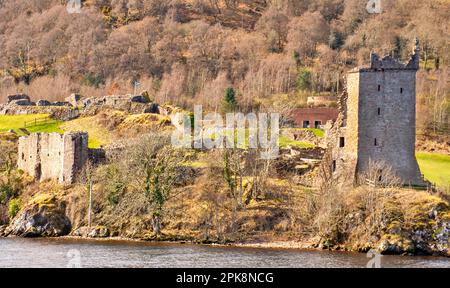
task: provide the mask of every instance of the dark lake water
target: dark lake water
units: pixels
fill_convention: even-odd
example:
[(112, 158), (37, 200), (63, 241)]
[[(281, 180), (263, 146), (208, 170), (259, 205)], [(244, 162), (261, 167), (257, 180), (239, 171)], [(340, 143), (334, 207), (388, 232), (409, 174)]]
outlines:
[[(159, 244), (135, 242), (70, 240), (66, 239), (34, 239), (0, 238), (0, 267), (132, 267), (174, 267), (179, 268), (228, 267), (232, 268), (261, 267), (273, 268), (278, 267), (359, 267), (364, 268), (371, 259), (364, 254), (336, 252), (293, 250), (261, 249), (247, 248), (218, 247), (184, 244)], [(379, 263), (383, 267), (450, 267), (450, 258), (430, 257), (382, 256)]]

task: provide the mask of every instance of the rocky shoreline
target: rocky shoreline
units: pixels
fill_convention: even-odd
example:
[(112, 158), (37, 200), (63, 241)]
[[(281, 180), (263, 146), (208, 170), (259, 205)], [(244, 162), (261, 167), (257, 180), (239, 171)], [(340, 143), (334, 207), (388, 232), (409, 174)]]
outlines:
[[(321, 244), (318, 244), (312, 241), (262, 241), (240, 242), (221, 242), (201, 240), (186, 240), (174, 239), (152, 240), (140, 238), (130, 238), (119, 236), (103, 236), (92, 233), (86, 236), (73, 235), (73, 233), (69, 235), (56, 237), (30, 237), (33, 238), (41, 238), (56, 239), (76, 241), (115, 242), (151, 244), (160, 244), (199, 245), (215, 247), (250, 248), (258, 249), (281, 250), (297, 250), (324, 251), (339, 252), (366, 253), (371, 250), (375, 250), (383, 255), (416, 256), (450, 257), (450, 255), (443, 253), (425, 253), (422, 251), (419, 253), (408, 252), (398, 248), (394, 249), (388, 245), (381, 245), (378, 247), (372, 247), (368, 244), (363, 248), (354, 246), (338, 245), (331, 247), (327, 247)], [(0, 238), (31, 238), (22, 236), (10, 235), (5, 235), (4, 233), (6, 226), (0, 226)]]
[(33, 201), (25, 208), (7, 225), (0, 226), (0, 237), (13, 236), (27, 238), (34, 238), (38, 237), (51, 238), (109, 241), (113, 240), (152, 243), (183, 243), (218, 246), (277, 249), (299, 249), (358, 252), (365, 253), (371, 250), (375, 250), (382, 254), (389, 255), (425, 255), (450, 257), (449, 241), (450, 237), (450, 219), (447, 214), (438, 212), (443, 209), (440, 205), (429, 207), (427, 218), (428, 225), (418, 223), (410, 230), (392, 222), (384, 233), (378, 238), (365, 241), (361, 238), (343, 243), (332, 243), (318, 237), (314, 237), (300, 240), (286, 240), (275, 237), (265, 236), (256, 240), (249, 237), (237, 241), (232, 239), (220, 240), (208, 238), (204, 239), (194, 236), (188, 236), (176, 233), (157, 236), (150, 232), (133, 238), (125, 237), (118, 232), (112, 230), (105, 226), (82, 227), (74, 228), (65, 213), (66, 207), (64, 202), (55, 201), (55, 199), (47, 199), (43, 201)]
[[(269, 230), (258, 238), (253, 237), (249, 234), (244, 235), (238, 240), (231, 238), (224, 241), (209, 237), (205, 238), (194, 233), (190, 235), (182, 234), (190, 231), (181, 232), (176, 230), (157, 236), (151, 232), (138, 227), (136, 237), (122, 237), (126, 235), (111, 227), (103, 226), (79, 227), (68, 217), (66, 203), (52, 196), (41, 195), (33, 198), (7, 225), (0, 226), (0, 237), (14, 236), (26, 238), (37, 237), (55, 237), (69, 239), (99, 240), (140, 241), (148, 243), (185, 243), (206, 245), (277, 249), (305, 249), (358, 252), (365, 253), (373, 249), (383, 254), (398, 255), (426, 255), (450, 257), (450, 217), (447, 204), (436, 198), (429, 198), (430, 202), (422, 203), (419, 207), (424, 211), (413, 210), (414, 214), (408, 216), (416, 219), (411, 226), (402, 225), (399, 221), (386, 220), (386, 223), (380, 223), (383, 232), (376, 237), (372, 236), (368, 242), (365, 237), (354, 237), (338, 243), (312, 235), (304, 239), (288, 237), (284, 234), (272, 235)], [(353, 225), (348, 228), (356, 233), (361, 226), (358, 214), (351, 213), (347, 216), (354, 220), (347, 222)]]
[[(308, 242), (288, 241), (258, 242), (234, 242), (224, 243), (207, 241), (183, 240), (164, 240), (160, 241), (156, 240), (149, 240), (123, 237), (119, 236), (109, 237), (91, 237), (67, 235), (68, 236), (50, 237), (39, 237), (42, 238), (78, 241), (113, 242), (153, 244), (178, 244), (182, 245), (186, 244), (193, 245), (201, 245), (215, 247), (251, 248), (260, 249), (292, 250), (308, 250), (323, 251), (324, 249), (318, 247)], [(0, 226), (0, 238), (24, 238), (24, 237), (9, 235), (8, 237), (1, 234), (3, 226)], [(330, 251), (339, 251), (339, 249), (335, 250), (328, 250)], [(348, 251), (351, 252), (358, 252), (356, 251)]]

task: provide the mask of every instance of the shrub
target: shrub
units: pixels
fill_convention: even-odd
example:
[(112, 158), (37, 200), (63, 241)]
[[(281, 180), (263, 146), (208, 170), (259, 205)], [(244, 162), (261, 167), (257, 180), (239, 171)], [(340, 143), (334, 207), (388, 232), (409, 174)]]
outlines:
[(297, 87), (298, 91), (311, 90), (312, 86), (312, 75), (311, 71), (307, 68), (301, 68), (298, 73), (297, 80)]
[(88, 86), (89, 86), (93, 87), (98, 88), (99, 86), (104, 84), (104, 81), (101, 76), (93, 75), (94, 74), (89, 74), (85, 76), (84, 83)]
[(12, 186), (6, 183), (0, 183), (0, 203), (2, 203), (6, 201), (12, 197), (15, 193), (15, 192)]
[(113, 183), (108, 186), (108, 194), (107, 198), (110, 205), (113, 206), (117, 205), (119, 202), (121, 193), (125, 190), (125, 186), (126, 187), (124, 183), (116, 182), (118, 183)]
[(10, 200), (8, 208), (8, 214), (11, 219), (13, 219), (17, 214), (20, 210), (21, 206), (21, 202), (20, 199), (15, 198), (15, 199)]
[(148, 91), (144, 91), (143, 93), (142, 91), (142, 96), (145, 98), (147, 102), (153, 102), (155, 101), (153, 97), (151, 97)]
[(110, 205), (113, 206), (117, 205), (119, 203), (121, 195), (123, 194), (126, 188), (126, 184), (121, 174), (121, 172), (117, 166), (118, 165), (109, 165), (106, 174), (106, 179), (108, 184), (106, 186), (107, 196), (107, 200)]
[(23, 185), (22, 172), (18, 170), (11, 170), (7, 172), (0, 174), (0, 203), (4, 203), (8, 202), (8, 200), (17, 196), (23, 187)]

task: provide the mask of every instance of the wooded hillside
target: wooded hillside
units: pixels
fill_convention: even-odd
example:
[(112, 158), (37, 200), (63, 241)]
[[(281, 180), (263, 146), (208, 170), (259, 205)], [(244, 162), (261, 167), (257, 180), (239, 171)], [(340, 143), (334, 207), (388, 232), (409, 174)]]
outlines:
[(333, 94), (342, 89), (344, 73), (352, 67), (366, 63), (372, 50), (382, 54), (388, 54), (407, 59), (416, 36), (421, 40), (423, 70), (419, 75), (419, 103), (424, 115), (433, 115), (433, 123), (422, 123), (430, 126), (448, 122), (449, 97), (448, 66), (450, 58), (450, 2), (446, 0), (381, 0), (383, 14), (369, 14), (366, 10), (367, 0), (263, 0), (255, 1), (241, 0), (83, 0), (81, 13), (68, 14), (65, 0), (2, 0), (0, 4), (0, 100), (10, 93), (24, 92), (35, 98), (62, 99), (72, 92), (80, 92), (88, 96), (133, 92), (133, 82), (138, 80), (141, 84), (138, 90), (147, 90), (157, 101), (189, 106), (193, 103), (214, 106), (222, 100), (226, 87), (234, 86), (241, 107), (256, 107), (262, 100), (285, 94), (299, 106), (303, 103), (306, 96), (315, 93)]

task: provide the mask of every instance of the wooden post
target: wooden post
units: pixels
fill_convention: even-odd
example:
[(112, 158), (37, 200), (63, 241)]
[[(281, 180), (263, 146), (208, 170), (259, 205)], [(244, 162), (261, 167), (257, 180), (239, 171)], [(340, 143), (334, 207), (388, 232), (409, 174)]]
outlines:
[(90, 181), (89, 190), (89, 203), (88, 220), (88, 227), (91, 228), (91, 219), (92, 203), (92, 180)]

